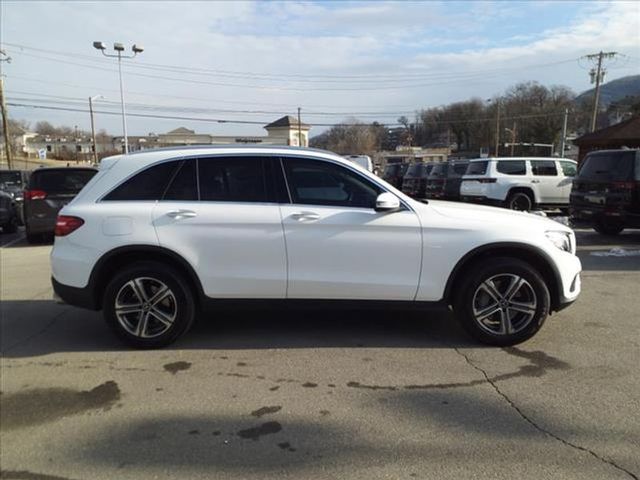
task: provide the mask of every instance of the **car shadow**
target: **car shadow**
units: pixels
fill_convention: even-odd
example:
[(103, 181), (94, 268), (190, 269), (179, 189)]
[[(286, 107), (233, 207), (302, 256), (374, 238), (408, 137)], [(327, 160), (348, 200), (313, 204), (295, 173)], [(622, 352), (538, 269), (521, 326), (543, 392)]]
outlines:
[[(375, 311), (367, 310), (318, 310), (274, 308), (229, 311), (221, 310), (200, 315), (192, 329), (175, 343), (164, 348), (168, 350), (298, 349), (309, 348), (359, 348), (364, 347), (387, 348), (443, 348), (477, 346), (460, 328), (450, 312), (443, 313), (396, 310)], [(42, 300), (3, 301), (1, 352), (5, 358), (31, 357), (62, 352), (107, 351), (131, 351), (110, 331), (99, 312), (93, 312)]]

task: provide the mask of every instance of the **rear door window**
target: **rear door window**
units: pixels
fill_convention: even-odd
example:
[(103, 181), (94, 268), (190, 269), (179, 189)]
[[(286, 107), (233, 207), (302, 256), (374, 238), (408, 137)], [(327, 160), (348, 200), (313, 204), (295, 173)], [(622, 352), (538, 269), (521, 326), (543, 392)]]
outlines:
[(479, 161), (475, 162), (470, 162), (466, 170), (465, 175), (485, 175), (487, 170), (488, 161)]
[(163, 196), (164, 192), (177, 170), (183, 162), (179, 160), (162, 163), (145, 169), (127, 180), (104, 197), (103, 201), (145, 201), (160, 200)]
[(177, 172), (175, 172), (171, 181), (163, 195), (162, 200), (185, 201), (197, 201), (199, 197), (197, 185), (197, 159), (185, 160), (179, 168)]
[[(632, 151), (622, 151), (620, 152), (607, 152), (591, 154), (587, 156), (581, 166), (579, 173), (579, 178), (590, 178), (603, 180), (622, 181), (634, 180), (634, 164), (637, 163), (636, 158), (636, 152)], [(639, 179), (637, 171), (635, 177)]]
[(555, 161), (551, 160), (531, 160), (532, 172), (534, 176), (557, 176), (558, 174)]
[(573, 177), (576, 175), (577, 171), (577, 166), (575, 163), (566, 161), (560, 161), (560, 165), (564, 175), (568, 177)]
[(508, 175), (526, 175), (526, 164), (524, 160), (516, 160), (512, 161), (497, 161), (497, 172)]
[(50, 195), (61, 194), (77, 194), (89, 181), (97, 172), (97, 170), (87, 169), (78, 169), (68, 168), (70, 169), (49, 170), (35, 171), (31, 178), (29, 188), (36, 190), (42, 190), (46, 192)]
[(236, 202), (268, 202), (267, 183), (263, 167), (263, 157), (214, 157), (198, 159), (200, 200), (203, 201)]

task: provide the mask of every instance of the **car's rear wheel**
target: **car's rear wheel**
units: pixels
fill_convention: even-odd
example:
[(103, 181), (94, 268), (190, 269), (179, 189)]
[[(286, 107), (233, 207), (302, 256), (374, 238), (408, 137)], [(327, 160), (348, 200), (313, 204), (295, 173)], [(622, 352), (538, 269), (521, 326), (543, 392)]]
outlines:
[(518, 344), (530, 338), (537, 333), (548, 316), (550, 305), (550, 294), (543, 278), (531, 265), (517, 259), (505, 257), (493, 260), (489, 263), (478, 264), (465, 274), (465, 279), (460, 286), (454, 305), (455, 314), (466, 331), (477, 340), (491, 345), (502, 346)]
[(3, 232), (6, 233), (13, 233), (17, 232), (18, 228), (18, 220), (17, 216), (13, 216), (6, 224), (2, 226)]
[(529, 194), (524, 192), (514, 192), (509, 194), (508, 198), (506, 199), (505, 206), (511, 210), (524, 211), (528, 211), (532, 210), (534, 204), (533, 200)]
[(118, 336), (125, 342), (137, 348), (155, 348), (165, 346), (173, 342), (187, 331), (193, 323), (196, 309), (194, 297), (188, 283), (181, 273), (172, 268), (157, 262), (141, 262), (126, 268), (110, 280), (105, 292), (103, 308), (105, 320)]
[(624, 225), (619, 222), (612, 221), (606, 220), (601, 220), (596, 223), (593, 227), (595, 231), (603, 235), (617, 235), (624, 230)]

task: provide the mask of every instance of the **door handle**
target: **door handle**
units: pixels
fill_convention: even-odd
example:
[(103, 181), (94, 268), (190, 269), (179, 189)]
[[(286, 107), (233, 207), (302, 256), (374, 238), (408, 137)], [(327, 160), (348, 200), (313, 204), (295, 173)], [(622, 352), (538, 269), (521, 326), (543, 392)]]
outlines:
[(168, 216), (175, 219), (188, 218), (192, 218), (197, 216), (196, 212), (189, 210), (184, 210), (180, 209), (182, 210), (176, 210), (167, 212), (167, 216)]
[(535, 184), (540, 183), (540, 180), (532, 180), (531, 183)]
[(301, 221), (312, 221), (320, 219), (320, 215), (314, 212), (297, 212), (292, 214), (291, 213), (291, 217), (296, 220)]

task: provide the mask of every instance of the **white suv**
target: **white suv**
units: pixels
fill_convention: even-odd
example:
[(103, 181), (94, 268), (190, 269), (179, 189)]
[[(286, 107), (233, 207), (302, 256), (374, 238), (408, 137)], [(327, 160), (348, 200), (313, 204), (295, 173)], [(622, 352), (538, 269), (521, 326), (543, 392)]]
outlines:
[(488, 158), (471, 160), (464, 176), (460, 189), (461, 200), (468, 202), (476, 202), (505, 207), (515, 210), (528, 211), (538, 207), (553, 207), (568, 208), (573, 179), (577, 170), (577, 164), (574, 160), (540, 157), (507, 157), (505, 158)]
[(51, 258), (54, 290), (59, 299), (73, 305), (103, 311), (107, 322), (124, 341), (139, 347), (157, 347), (170, 343), (186, 331), (200, 311), (231, 304), (254, 305), (320, 302), (340, 307), (350, 305), (453, 308), (466, 330), (482, 342), (508, 346), (528, 339), (538, 331), (549, 313), (569, 305), (579, 295), (581, 263), (575, 255), (575, 236), (569, 228), (547, 219), (522, 212), (436, 201), (425, 204), (412, 200), (368, 171), (337, 155), (317, 150), (281, 147), (186, 147), (145, 152), (103, 159), (99, 172), (59, 215)]

